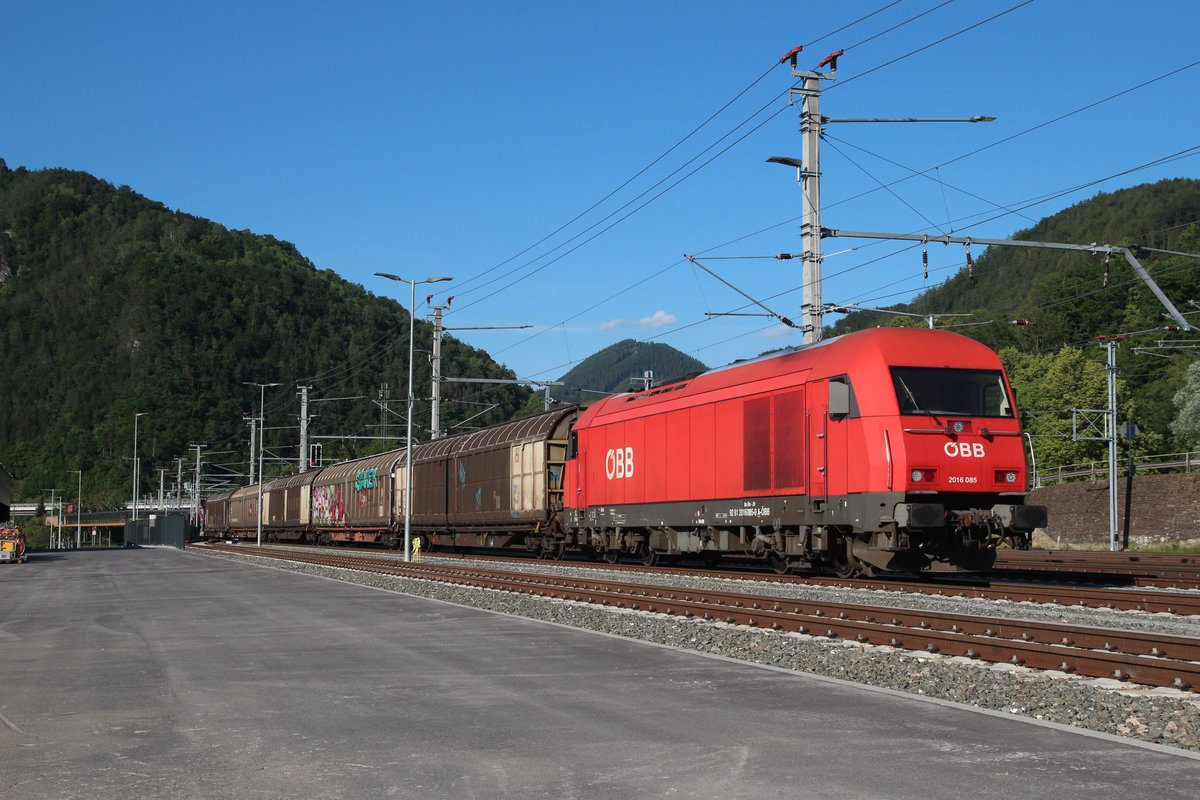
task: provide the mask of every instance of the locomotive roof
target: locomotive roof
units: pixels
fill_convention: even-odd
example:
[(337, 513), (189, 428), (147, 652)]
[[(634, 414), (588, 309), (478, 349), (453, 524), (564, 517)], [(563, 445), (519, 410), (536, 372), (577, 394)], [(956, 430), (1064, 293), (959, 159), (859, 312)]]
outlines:
[(851, 373), (867, 364), (909, 366), (994, 368), (999, 362), (995, 353), (985, 345), (962, 335), (946, 331), (909, 328), (873, 328), (833, 337), (813, 344), (786, 349), (712, 369), (693, 378), (643, 391), (618, 394), (599, 401), (590, 414), (597, 416), (620, 412), (635, 400), (666, 401), (675, 392), (692, 395), (738, 385), (749, 380), (800, 372), (811, 372), (814, 379)]

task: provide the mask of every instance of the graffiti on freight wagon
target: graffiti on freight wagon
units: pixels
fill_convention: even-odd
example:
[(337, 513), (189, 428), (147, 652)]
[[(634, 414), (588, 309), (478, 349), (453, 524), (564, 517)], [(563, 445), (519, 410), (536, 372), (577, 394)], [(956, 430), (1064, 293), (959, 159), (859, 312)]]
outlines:
[(314, 487), (312, 495), (312, 517), (315, 525), (346, 525), (346, 512), (340, 486), (323, 486), (321, 487)]

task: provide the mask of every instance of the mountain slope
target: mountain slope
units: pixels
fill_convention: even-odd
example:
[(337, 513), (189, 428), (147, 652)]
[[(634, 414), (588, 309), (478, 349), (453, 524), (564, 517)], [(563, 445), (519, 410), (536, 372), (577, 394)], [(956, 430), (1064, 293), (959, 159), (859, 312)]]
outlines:
[[(293, 383), (313, 385), (313, 397), (362, 396), (363, 400), (321, 404), (311, 434), (373, 436), (380, 434), (381, 410), (369, 402), (386, 382), (396, 398), (407, 379), (408, 315), (403, 307), (313, 265), (289, 243), (170, 210), (133, 192), (77, 171), (8, 169), (0, 160), (0, 344), (6, 401), (0, 405), (0, 451), (6, 464), (23, 479), (26, 495), (64, 484), (71, 470), (84, 469), (85, 498), (108, 494), (104, 502), (128, 497), (134, 412), (148, 412), (140, 421), (139, 448), (145, 475), (158, 463), (175, 470), (170, 458), (187, 455), (189, 441), (206, 441), (234, 471), (248, 461), (244, 414), (258, 409), (259, 390), (243, 382), (278, 382), (285, 385), (267, 390), (267, 428), (294, 428), (268, 433), (266, 448), (294, 463), (298, 458), (297, 401)], [(448, 338), (443, 353), (448, 373), (485, 377), (514, 377), (481, 352)], [(529, 391), (515, 387), (447, 389), (448, 398), (482, 395), (501, 406), (486, 421), (505, 419), (525, 403)], [(326, 457), (342, 457), (396, 446), (396, 439), (382, 443), (366, 440), (326, 444)], [(463, 405), (443, 404), (444, 426), (468, 415)], [(383, 420), (386, 434), (395, 438), (401, 429), (394, 408)], [(416, 347), (427, 348), (432, 329), (418, 321)], [(430, 413), (423, 401), (414, 414), (419, 436)], [(417, 386), (429, 382), (427, 359), (418, 359)]]
[[(992, 247), (977, 258), (973, 272), (964, 267), (944, 283), (924, 292), (912, 302), (887, 307), (924, 314), (974, 312), (976, 322), (995, 317), (1036, 319), (1040, 329), (1039, 346), (1053, 347), (1120, 331), (1132, 310), (1130, 302), (1141, 304), (1141, 285), (1123, 259), (1115, 256), (1108, 263), (1108, 287), (1104, 286), (1105, 258), (1083, 253), (1009, 247)], [(1011, 239), (1081, 244), (1140, 245), (1172, 250), (1189, 225), (1200, 219), (1200, 180), (1180, 178), (1099, 194), (1042, 220), (1032, 227), (1015, 233)], [(1194, 275), (1180, 275), (1177, 260), (1145, 251), (1139, 257), (1153, 275), (1162, 272), (1163, 286), (1173, 288), (1175, 300), (1195, 298), (1197, 287)], [(885, 315), (857, 312), (849, 315), (834, 326), (836, 333), (891, 322)], [(1018, 342), (1012, 330), (985, 328), (971, 334), (994, 345)], [(1156, 301), (1144, 304), (1154, 316), (1159, 312)], [(931, 252), (944, 246), (930, 244)]]
[[(1164, 329), (1174, 321), (1164, 317), (1164, 308), (1121, 257), (1110, 257), (1106, 270), (1104, 257), (1084, 253), (992, 246), (977, 260), (972, 276), (965, 266), (952, 278), (920, 295), (912, 302), (887, 308), (920, 313), (972, 313), (971, 318), (947, 320), (943, 324), (998, 349), (1010, 346), (1028, 354), (1053, 353), (1064, 347), (1086, 348), (1092, 360), (1104, 361), (1099, 347), (1088, 347), (1099, 338), (1134, 333), (1118, 350), (1118, 372), (1129, 388), (1122, 400), (1122, 418), (1135, 418), (1143, 429), (1170, 441), (1169, 424), (1175, 413), (1172, 398), (1182, 385), (1187, 364), (1194, 359), (1194, 352), (1175, 350), (1149, 355), (1134, 349), (1179, 336)], [(1011, 238), (1034, 241), (1149, 247), (1200, 254), (1200, 179), (1171, 179), (1098, 195), (1048, 217)], [(1200, 259), (1140, 250), (1136, 256), (1174, 304), (1196, 324), (1200, 318), (1191, 302), (1200, 302)], [(855, 312), (838, 321), (831, 332), (842, 333), (871, 326), (926, 323), (873, 312)]]
[(561, 378), (565, 386), (554, 388), (552, 393), (555, 398), (568, 402), (576, 402), (605, 393), (624, 391), (642, 386), (641, 380), (645, 372), (652, 371), (655, 383), (660, 384), (707, 368), (703, 363), (666, 344), (639, 342), (629, 338), (608, 347), (584, 360)]

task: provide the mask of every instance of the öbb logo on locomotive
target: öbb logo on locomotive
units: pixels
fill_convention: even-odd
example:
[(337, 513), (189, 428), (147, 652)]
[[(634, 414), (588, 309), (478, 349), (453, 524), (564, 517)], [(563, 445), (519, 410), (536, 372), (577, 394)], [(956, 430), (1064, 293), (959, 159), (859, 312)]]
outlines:
[(632, 447), (626, 447), (607, 450), (605, 463), (606, 475), (609, 480), (633, 478), (634, 472), (634, 452)]
[(947, 456), (951, 457), (966, 458), (985, 458), (986, 454), (985, 449), (983, 444), (978, 442), (973, 443), (950, 441), (945, 443), (943, 449)]
[[(987, 346), (952, 332), (908, 329), (869, 329), (736, 363), (659, 385), (415, 445), (411, 458), (402, 448), (275, 480), (262, 488), (262, 535), (269, 540), (400, 545), (408, 522), (424, 548), (523, 548), (550, 558), (573, 551), (592, 558), (691, 559), (712, 563), (728, 555), (761, 558), (782, 573), (796, 567), (827, 568), (846, 575), (886, 572), (975, 572), (991, 568), (998, 546), (1028, 547), (1033, 529), (1047, 525), (1046, 507), (1027, 504), (1027, 456), (1011, 390), (1000, 359)], [(257, 487), (248, 486), (211, 496), (205, 504), (210, 535), (255, 538)], [(412, 494), (405, 497), (410, 463)]]

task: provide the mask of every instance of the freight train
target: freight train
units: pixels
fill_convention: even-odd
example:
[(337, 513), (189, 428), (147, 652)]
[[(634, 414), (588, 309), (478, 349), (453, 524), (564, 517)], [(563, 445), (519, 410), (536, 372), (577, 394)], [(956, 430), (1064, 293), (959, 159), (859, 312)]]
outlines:
[[(993, 565), (998, 545), (1028, 548), (1033, 529), (1047, 525), (1046, 507), (1025, 504), (1027, 479), (1024, 443), (1010, 386), (997, 354), (978, 342), (950, 332), (919, 329), (871, 329), (744, 361), (641, 391), (627, 392), (455, 436), (400, 449), (268, 482), (262, 488), (263, 530), (266, 540), (399, 546), (404, 539), (406, 471), (412, 469), (411, 532), (428, 548), (523, 548), (552, 559), (573, 551), (612, 562), (630, 556), (650, 565), (662, 560), (690, 559), (712, 564), (727, 554), (760, 558), (782, 573), (801, 566), (832, 569), (843, 577), (895, 570), (912, 573), (985, 571)], [(207, 500), (207, 528), (213, 537), (254, 538), (259, 487), (250, 485)]]

